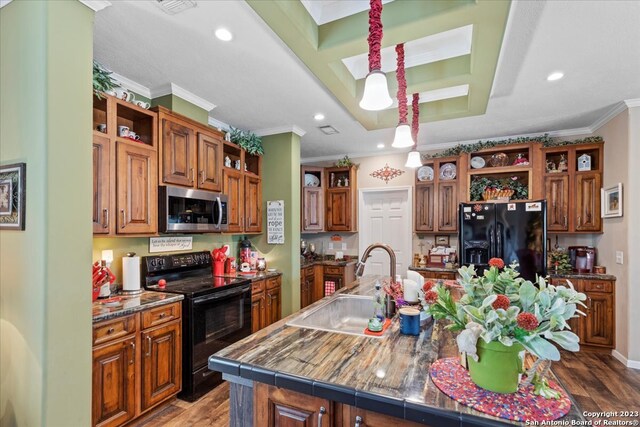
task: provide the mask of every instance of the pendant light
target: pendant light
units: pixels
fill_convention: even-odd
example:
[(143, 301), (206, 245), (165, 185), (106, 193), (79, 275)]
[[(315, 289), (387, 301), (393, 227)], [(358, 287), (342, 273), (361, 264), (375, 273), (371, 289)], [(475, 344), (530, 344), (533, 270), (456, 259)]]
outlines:
[(412, 102), (412, 127), (411, 131), (413, 138), (415, 142), (412, 149), (408, 154), (407, 161), (404, 167), (416, 168), (422, 166), (422, 162), (420, 154), (417, 150), (417, 146), (419, 125), (419, 94), (414, 92)]
[(404, 44), (396, 44), (397, 62), (397, 68), (396, 72), (398, 89), (397, 92), (399, 122), (396, 128), (395, 135), (392, 145), (395, 148), (405, 148), (413, 145), (413, 140), (411, 136), (411, 129), (407, 120), (407, 108), (406, 83), (404, 61)]
[(377, 111), (385, 109), (392, 105), (393, 101), (389, 95), (387, 81), (385, 73), (381, 71), (381, 58), (380, 53), (382, 36), (383, 34), (381, 18), (382, 8), (382, 0), (370, 0), (369, 23), (369, 34), (368, 38), (369, 52), (368, 58), (369, 62), (369, 72), (366, 78), (363, 92), (363, 96), (359, 104), (362, 109), (373, 111)]

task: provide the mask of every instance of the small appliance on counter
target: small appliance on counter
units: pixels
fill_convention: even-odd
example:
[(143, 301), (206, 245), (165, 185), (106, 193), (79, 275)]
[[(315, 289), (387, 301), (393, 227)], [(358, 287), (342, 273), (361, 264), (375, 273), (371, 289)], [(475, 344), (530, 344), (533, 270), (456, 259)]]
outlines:
[(597, 250), (595, 247), (583, 246), (568, 246), (569, 259), (573, 272), (582, 273), (594, 273), (594, 267), (597, 263)]

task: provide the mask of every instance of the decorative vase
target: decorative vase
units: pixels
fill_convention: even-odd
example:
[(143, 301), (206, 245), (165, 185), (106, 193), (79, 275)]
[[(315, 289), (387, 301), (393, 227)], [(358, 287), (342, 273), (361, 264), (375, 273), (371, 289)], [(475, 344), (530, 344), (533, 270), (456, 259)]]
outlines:
[(513, 393), (517, 391), (519, 382), (519, 375), (524, 372), (523, 365), (523, 358), (521, 358), (519, 353), (524, 351), (524, 347), (519, 343), (515, 342), (510, 346), (506, 346), (498, 341), (494, 341), (487, 343), (482, 339), (478, 339), (477, 346), (478, 362), (474, 361), (472, 358), (468, 357), (468, 363), (469, 371), (472, 381), (478, 386), (487, 390), (499, 393)]
[(508, 164), (509, 158), (507, 154), (502, 152), (498, 153), (494, 153), (489, 160), (489, 162), (490, 166), (495, 167), (500, 167), (507, 166)]

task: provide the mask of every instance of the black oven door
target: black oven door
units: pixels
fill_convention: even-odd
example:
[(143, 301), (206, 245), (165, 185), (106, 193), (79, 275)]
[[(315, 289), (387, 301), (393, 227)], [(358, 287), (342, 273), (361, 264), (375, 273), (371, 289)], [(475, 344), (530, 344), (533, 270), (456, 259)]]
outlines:
[(209, 356), (226, 347), (250, 335), (251, 331), (251, 284), (247, 283), (233, 288), (193, 299), (193, 317), (192, 321), (193, 335), (192, 367), (195, 371), (207, 365)]

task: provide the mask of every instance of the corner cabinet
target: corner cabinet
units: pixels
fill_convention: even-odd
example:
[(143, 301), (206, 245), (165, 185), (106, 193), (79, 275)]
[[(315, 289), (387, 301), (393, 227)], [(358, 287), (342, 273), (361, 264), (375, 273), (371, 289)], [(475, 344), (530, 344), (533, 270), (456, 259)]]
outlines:
[(253, 233), (258, 234), (262, 232), (262, 196), (261, 157), (248, 154), (238, 146), (224, 141), (223, 146), (223, 155), (226, 163), (232, 166), (223, 166), (222, 179), (223, 184), (222, 191), (228, 198), (228, 233)]
[[(157, 114), (105, 94), (101, 100), (94, 96), (93, 111), (93, 229), (94, 235), (155, 235), (157, 231), (157, 187), (158, 183), (157, 164)], [(138, 140), (120, 135), (119, 128), (125, 127), (136, 133)]]
[[(547, 205), (548, 231), (560, 233), (593, 233), (602, 231), (601, 210), (601, 192), (604, 158), (603, 143), (596, 143), (554, 147), (547, 147), (542, 149), (544, 160), (544, 188)], [(578, 165), (582, 156), (588, 156), (591, 164), (587, 167)]]
[(324, 193), (325, 189), (324, 174), (324, 168), (303, 166), (301, 169), (301, 186), (302, 190), (301, 199), (301, 232), (319, 232), (324, 231), (325, 227), (324, 214), (325, 214)]
[(92, 426), (102, 426), (116, 427), (127, 423), (174, 396), (181, 390), (182, 378), (182, 343), (181, 302), (175, 302), (152, 308), (140, 312), (95, 323), (93, 327), (92, 420)]
[(460, 163), (458, 157), (432, 159), (424, 163), (422, 167), (416, 170), (414, 206), (414, 231), (419, 232), (445, 232), (452, 233), (458, 230), (458, 217), (457, 212), (459, 201), (459, 177)]
[(326, 231), (333, 231), (354, 232), (358, 231), (357, 216), (357, 173), (355, 165), (350, 167), (338, 167), (325, 169), (326, 206), (325, 215)]

